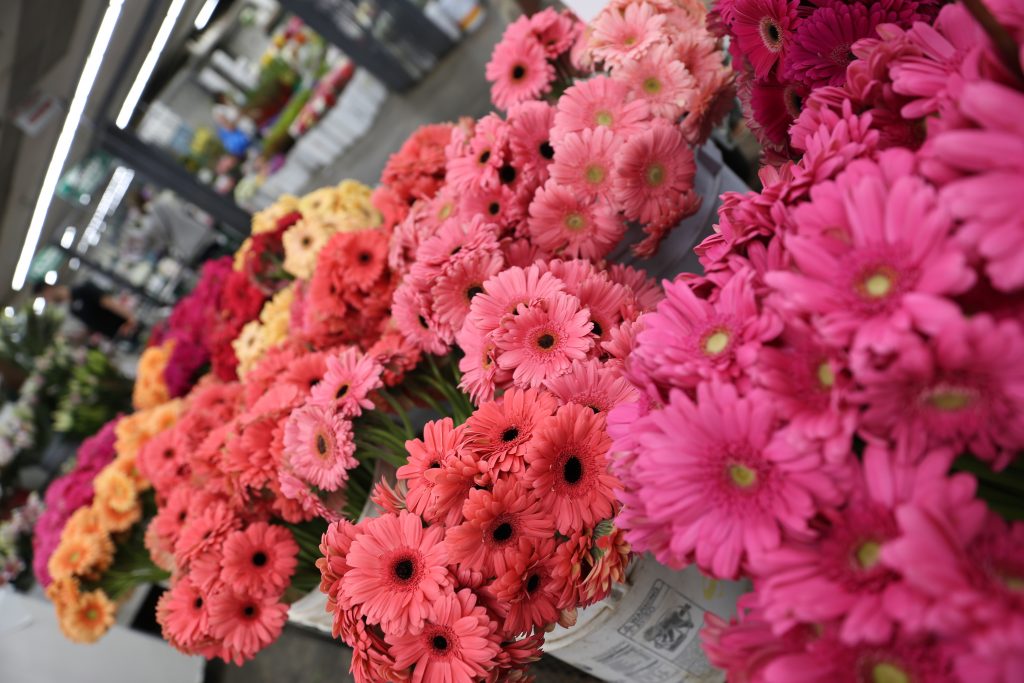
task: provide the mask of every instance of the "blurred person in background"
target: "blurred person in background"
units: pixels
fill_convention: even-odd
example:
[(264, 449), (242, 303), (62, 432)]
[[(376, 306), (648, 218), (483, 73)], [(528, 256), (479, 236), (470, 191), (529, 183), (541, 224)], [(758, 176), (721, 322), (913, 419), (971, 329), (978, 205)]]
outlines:
[(50, 304), (66, 307), (66, 311), (82, 322), (91, 331), (111, 339), (120, 336), (126, 338), (132, 337), (139, 328), (132, 311), (115, 297), (92, 282), (88, 282), (70, 287), (66, 285), (51, 285), (41, 282), (35, 285), (34, 291), (36, 296), (41, 296)]

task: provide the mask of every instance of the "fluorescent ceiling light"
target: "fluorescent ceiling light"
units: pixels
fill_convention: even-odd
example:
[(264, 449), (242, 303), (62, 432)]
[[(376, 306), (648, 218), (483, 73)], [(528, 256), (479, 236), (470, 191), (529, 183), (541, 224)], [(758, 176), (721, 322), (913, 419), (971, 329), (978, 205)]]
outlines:
[(135, 171), (123, 166), (118, 166), (113, 173), (109, 182), (97, 205), (96, 211), (83, 232), (83, 236), (78, 245), (78, 251), (83, 254), (89, 247), (98, 243), (99, 239), (99, 234), (103, 229), (106, 218), (114, 212), (121, 201), (135, 175)]
[(83, 68), (42, 184), (38, 198), (28, 227), (20, 256), (15, 268), (12, 284), (13, 291), (20, 291), (24, 286), (35, 251), (38, 244), (52, 198), (69, 153), (86, 104), (122, 9), (123, 0), (110, 0)]
[(206, 27), (220, 0), (206, 0), (196, 17), (194, 23), (194, 28), (197, 30), (201, 30)]
[(152, 74), (163, 50), (167, 43), (186, 0), (173, 0), (159, 28), (153, 43), (128, 93), (120, 111), (115, 121), (116, 126), (120, 129), (126, 128), (130, 121)]
[(45, 274), (44, 279), (45, 284), (50, 285), (56, 284), (58, 278), (58, 274), (55, 270), (50, 270)]
[(67, 226), (60, 240), (60, 246), (65, 249), (69, 249), (73, 245), (76, 234), (76, 228), (72, 226)]
[(45, 298), (40, 296), (35, 298), (32, 305), (33, 311), (37, 314), (42, 314), (45, 308), (46, 304)]

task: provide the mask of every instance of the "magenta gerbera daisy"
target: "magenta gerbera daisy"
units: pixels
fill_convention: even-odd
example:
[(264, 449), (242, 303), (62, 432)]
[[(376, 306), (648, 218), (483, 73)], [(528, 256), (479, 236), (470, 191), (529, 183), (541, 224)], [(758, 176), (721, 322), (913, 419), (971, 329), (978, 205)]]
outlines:
[(549, 253), (572, 258), (583, 257), (597, 260), (604, 257), (617, 243), (625, 232), (625, 224), (605, 199), (598, 197), (581, 197), (567, 188), (549, 181), (535, 196), (529, 208), (530, 216), (528, 224), (530, 235), (534, 242)]
[(355, 446), (350, 422), (342, 416), (323, 406), (308, 404), (293, 411), (285, 424), (284, 441), (284, 455), (289, 466), (298, 475), (315, 486), (325, 491), (339, 490), (348, 478), (348, 471), (359, 465), (354, 456)]
[(612, 444), (607, 434), (604, 414), (595, 414), (589, 407), (570, 403), (560, 407), (555, 414), (539, 425), (526, 457), (527, 466), (526, 479), (531, 487), (551, 503), (557, 530), (565, 536), (613, 516), (615, 503), (614, 491), (618, 486), (616, 478), (610, 473), (606, 456)]
[(761, 78), (767, 77), (771, 73), (774, 66), (782, 60), (793, 38), (793, 34), (798, 18), (799, 0), (736, 0), (733, 11), (734, 17), (731, 27), (738, 49), (752, 64), (756, 77)]
[(369, 398), (370, 393), (382, 385), (381, 375), (383, 368), (375, 359), (368, 355), (360, 353), (356, 347), (349, 347), (340, 353), (328, 356), (326, 360), (326, 371), (321, 381), (314, 387), (310, 397), (311, 404), (330, 408), (346, 418), (360, 415), (363, 409), (373, 409), (373, 402)]
[(621, 138), (608, 128), (600, 127), (566, 134), (554, 140), (556, 152), (555, 161), (549, 168), (550, 175), (554, 182), (586, 196), (605, 196), (611, 191), (615, 155), (621, 145)]
[(360, 523), (361, 533), (354, 539), (346, 560), (350, 568), (344, 579), (342, 590), (352, 605), (358, 606), (371, 623), (379, 624), (386, 633), (399, 634), (422, 629), (425, 621), (430, 615), (430, 606), (442, 596), (450, 581), (446, 565), (447, 555), (443, 541), (443, 529), (437, 526), (424, 528), (420, 516), (404, 511), (398, 515), (388, 514)]
[(446, 593), (430, 606), (430, 612), (421, 630), (414, 632), (395, 632), (386, 636), (397, 670), (415, 667), (415, 680), (425, 683), (465, 683), (484, 679), (496, 663), (496, 659), (501, 650), (497, 626), (483, 606), (477, 604), (477, 597), (470, 589), (463, 589), (455, 593)]
[(554, 66), (548, 62), (545, 50), (531, 33), (508, 32), (503, 39), (495, 48), (485, 70), (486, 79), (492, 83), (491, 92), (492, 100), (497, 108), (505, 110), (518, 103), (538, 98), (549, 91), (555, 76)]
[(556, 400), (548, 392), (529, 389), (510, 388), (499, 400), (483, 403), (465, 423), (465, 444), (490, 470), (519, 472), (522, 468), (522, 462), (537, 425), (555, 411)]
[(222, 550), (221, 580), (233, 589), (250, 594), (280, 596), (288, 586), (297, 562), (298, 547), (289, 531), (285, 527), (271, 525), (264, 522), (254, 522), (243, 530), (233, 532), (226, 537)]
[[(559, 140), (569, 133), (576, 133), (597, 128), (605, 128), (616, 134), (617, 138), (624, 139), (644, 129), (650, 118), (650, 113), (646, 102), (642, 100), (630, 100), (630, 91), (627, 85), (606, 76), (599, 76), (577, 83), (566, 90), (557, 105), (552, 132), (552, 139)], [(555, 146), (557, 154), (561, 146), (557, 141)]]
[(626, 217), (643, 223), (662, 222), (681, 215), (686, 207), (684, 196), (693, 189), (693, 181), (696, 170), (693, 154), (679, 129), (657, 119), (643, 132), (629, 138), (617, 152), (613, 180), (613, 192), (616, 203), (621, 207)]
[(575, 296), (559, 293), (532, 305), (520, 305), (515, 316), (504, 323), (504, 333), (496, 340), (501, 353), (497, 360), (500, 367), (513, 372), (513, 382), (520, 386), (540, 387), (545, 380), (567, 372), (573, 362), (584, 359), (593, 345), (592, 329), (593, 325), (589, 318), (589, 309), (582, 307)]
[(852, 45), (860, 39), (874, 37), (876, 25), (890, 20), (881, 8), (884, 3), (859, 4), (832, 3), (817, 8), (797, 26), (783, 66), (786, 78), (801, 82), (811, 88), (827, 85), (840, 86), (846, 82), (846, 66), (857, 57), (852, 52)]

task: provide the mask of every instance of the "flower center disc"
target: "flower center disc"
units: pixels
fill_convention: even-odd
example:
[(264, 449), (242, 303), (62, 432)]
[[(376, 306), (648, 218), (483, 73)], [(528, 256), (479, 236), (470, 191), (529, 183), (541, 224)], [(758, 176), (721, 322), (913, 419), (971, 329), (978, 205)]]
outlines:
[(729, 466), (728, 471), (730, 478), (735, 485), (741, 488), (745, 489), (749, 488), (755, 484), (757, 480), (757, 473), (752, 469), (744, 465), (738, 464), (733, 464)]
[(591, 164), (586, 167), (585, 172), (586, 181), (592, 184), (597, 184), (602, 182), (605, 177), (605, 170), (602, 166), (595, 164)]
[(614, 120), (612, 114), (606, 110), (600, 110), (595, 113), (594, 118), (597, 125), (605, 126), (608, 127), (612, 125)]
[(88, 608), (86, 611), (86, 618), (90, 621), (94, 621), (98, 619), (99, 615), (98, 611), (94, 608)]
[(664, 166), (661, 164), (653, 164), (647, 168), (645, 174), (648, 185), (656, 187), (661, 185), (664, 181), (666, 175)]
[(817, 368), (817, 378), (820, 384), (824, 388), (831, 388), (835, 382), (835, 373), (831, 366), (827, 361), (822, 361)]
[(882, 662), (874, 665), (871, 673), (873, 683), (910, 683), (910, 678), (907, 673), (897, 666), (886, 662)]
[(881, 545), (878, 542), (869, 540), (862, 543), (855, 552), (856, 559), (861, 568), (866, 569), (870, 569), (877, 565), (880, 558)]
[(326, 438), (323, 434), (317, 434), (316, 439), (316, 449), (320, 456), (326, 456), (328, 452), (328, 446)]
[(449, 645), (447, 639), (441, 635), (437, 635), (432, 638), (432, 645), (435, 650), (442, 651), (446, 651)]
[(555, 345), (555, 340), (554, 336), (548, 333), (546, 333), (537, 338), (537, 342), (538, 346), (545, 350), (551, 349)]
[(723, 352), (729, 343), (730, 338), (729, 333), (723, 330), (717, 330), (706, 338), (704, 344), (704, 349), (707, 354), (712, 355), (717, 355)]
[(965, 409), (971, 405), (973, 397), (970, 392), (958, 387), (950, 387), (937, 390), (931, 393), (926, 399), (927, 403), (939, 410), (947, 412), (953, 412)]
[(877, 299), (885, 297), (891, 292), (894, 283), (891, 275), (885, 271), (877, 270), (865, 277), (862, 283), (863, 292), (867, 297)]
[(512, 79), (517, 81), (522, 79), (526, 73), (526, 69), (521, 65), (518, 64), (513, 67), (512, 72)]
[(656, 94), (660, 92), (662, 88), (661, 81), (656, 77), (652, 76), (645, 79), (642, 84), (642, 89), (649, 94)]
[(779, 25), (770, 17), (765, 17), (760, 24), (760, 32), (764, 46), (775, 53), (781, 49), (781, 31)]
[(578, 231), (583, 229), (587, 223), (584, 218), (579, 212), (573, 212), (566, 217), (564, 222), (567, 228), (573, 231)]

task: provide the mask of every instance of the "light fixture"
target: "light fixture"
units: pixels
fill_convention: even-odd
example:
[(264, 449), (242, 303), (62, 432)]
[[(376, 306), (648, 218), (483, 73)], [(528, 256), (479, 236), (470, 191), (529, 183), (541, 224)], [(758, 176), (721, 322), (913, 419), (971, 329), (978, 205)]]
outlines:
[(6, 306), (4, 309), (4, 315), (7, 317), (12, 317), (14, 316), (16, 311), (15, 310), (12, 306)]
[(206, 27), (216, 8), (219, 3), (219, 0), (206, 0), (196, 17), (194, 23), (194, 28), (197, 30), (202, 30)]
[(99, 235), (103, 228), (105, 219), (116, 210), (135, 175), (135, 171), (123, 166), (118, 166), (113, 173), (110, 180), (99, 201), (96, 210), (83, 232), (83, 236), (78, 245), (78, 251), (83, 254), (89, 247), (98, 243)]
[(33, 257), (38, 244), (52, 198), (69, 153), (86, 104), (121, 12), (123, 0), (109, 0), (94, 41), (87, 57), (71, 101), (52, 156), (42, 183), (40, 191), (26, 234), (21, 253), (15, 268), (12, 280), (12, 290), (19, 291), (24, 287)]
[(37, 314), (41, 314), (44, 310), (46, 305), (46, 301), (44, 297), (39, 296), (35, 298), (32, 305), (33, 311)]
[(186, 0), (173, 0), (170, 5), (151, 46), (117, 116), (115, 123), (119, 129), (124, 129), (130, 123), (131, 119), (165, 46), (168, 41)]
[(46, 272), (44, 276), (44, 282), (48, 285), (52, 285), (56, 284), (58, 278), (58, 274), (55, 270), (51, 270)]
[(60, 246), (65, 249), (69, 249), (74, 244), (74, 240), (77, 232), (75, 227), (71, 226), (67, 226), (65, 229), (60, 241)]

